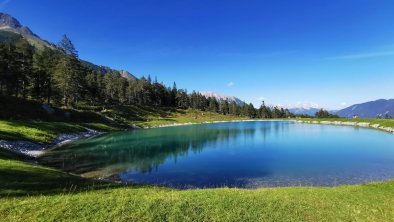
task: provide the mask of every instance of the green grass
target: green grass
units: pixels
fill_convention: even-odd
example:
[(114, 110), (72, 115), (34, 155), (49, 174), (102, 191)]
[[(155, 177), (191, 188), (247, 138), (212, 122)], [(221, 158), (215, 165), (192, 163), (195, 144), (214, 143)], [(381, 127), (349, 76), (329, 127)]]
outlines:
[(43, 143), (48, 143), (52, 141), (58, 135), (62, 133), (77, 132), (81, 132), (86, 130), (83, 127), (77, 124), (71, 123), (45, 122), (16, 121), (0, 121), (0, 139), (15, 140), (26, 140), (34, 142)]
[(320, 121), (318, 122), (325, 121), (331, 121), (350, 122), (366, 122), (371, 124), (371, 125), (375, 124), (379, 124), (381, 126), (394, 128), (394, 119), (367, 119), (369, 118), (361, 119), (355, 119), (337, 118), (303, 118), (299, 120), (308, 121)]
[[(0, 221), (163, 221), (393, 221), (394, 215), (394, 181), (390, 181), (363, 185), (331, 187), (306, 187), (264, 188), (252, 190), (223, 188), (211, 189), (180, 190), (151, 186), (124, 185), (87, 179), (60, 171), (24, 162), (24, 157), (10, 151), (0, 149)], [(118, 127), (102, 123), (82, 123), (15, 121), (0, 121), (0, 138), (7, 139), (23, 139), (43, 143), (49, 141), (61, 133), (82, 131), (86, 127), (112, 131)], [(214, 121), (226, 121), (240, 119), (236, 117), (203, 112), (196, 112), (192, 110), (163, 110), (155, 113), (142, 108), (138, 114), (141, 118), (138, 123), (142, 126), (149, 127), (163, 124)], [(394, 120), (358, 119), (302, 119), (321, 121), (348, 121), (367, 122), (384, 126), (394, 127)]]
[(394, 181), (353, 186), (343, 186), (331, 188), (316, 187), (265, 188), (252, 190), (222, 188), (216, 189), (178, 190), (173, 189), (148, 186), (126, 186), (90, 180), (43, 167), (17, 161), (2, 159), (0, 163), (0, 213), (2, 221), (348, 221), (391, 221), (394, 217)]
[[(19, 157), (10, 159), (0, 155), (0, 173), (1, 177), (0, 192), (0, 197), (10, 197), (32, 195), (38, 195), (36, 194), (44, 195), (64, 193), (72, 192), (76, 193), (77, 192), (95, 189), (100, 189), (103, 187), (119, 186), (118, 185), (104, 182), (85, 179), (78, 176), (43, 167), (37, 165), (21, 162), (22, 158)], [(19, 158), (21, 160), (15, 160)]]
[[(107, 132), (127, 129), (130, 126), (116, 125), (112, 125), (107, 123), (97, 122), (88, 123), (64, 122), (35, 121), (23, 120), (0, 120), (0, 139), (11, 140), (25, 140), (40, 143), (49, 143), (58, 136), (63, 133), (73, 133), (86, 131), (85, 127)], [(136, 119), (139, 121), (129, 120), (121, 120), (129, 124), (134, 124), (140, 127), (152, 127), (160, 125), (179, 123), (197, 123), (215, 121), (222, 121), (241, 120), (245, 118), (228, 115), (222, 115), (214, 113), (189, 110), (160, 110), (160, 112), (147, 112), (145, 108), (142, 115)], [(114, 112), (106, 109), (106, 112), (114, 113)]]
[(222, 115), (217, 113), (200, 111), (189, 109), (187, 110), (178, 110), (167, 113), (164, 115), (149, 115), (145, 117), (147, 119), (144, 121), (137, 121), (136, 124), (142, 127), (153, 127), (161, 125), (179, 124), (186, 123), (199, 123), (217, 121), (247, 120), (248, 118), (229, 115)]

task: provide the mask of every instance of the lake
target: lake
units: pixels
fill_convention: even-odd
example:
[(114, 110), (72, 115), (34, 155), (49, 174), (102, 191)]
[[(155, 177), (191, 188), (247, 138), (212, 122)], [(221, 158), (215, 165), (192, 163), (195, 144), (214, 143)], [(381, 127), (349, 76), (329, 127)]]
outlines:
[(80, 174), (86, 177), (106, 179), (128, 183), (153, 184), (181, 188), (230, 187), (251, 188), (285, 186), (333, 186), (345, 184), (355, 184), (394, 179), (394, 135), (377, 130), (353, 127), (297, 123), (292, 121), (255, 121), (251, 122), (238, 122), (207, 124), (135, 130), (109, 134), (72, 143), (50, 150), (40, 157), (39, 162), (69, 172)]

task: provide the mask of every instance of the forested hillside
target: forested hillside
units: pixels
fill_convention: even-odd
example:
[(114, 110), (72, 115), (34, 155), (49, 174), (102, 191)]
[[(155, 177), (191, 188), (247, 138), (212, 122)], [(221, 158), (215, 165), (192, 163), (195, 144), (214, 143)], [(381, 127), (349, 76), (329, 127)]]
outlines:
[(171, 87), (165, 85), (154, 78), (154, 80), (149, 76), (137, 79), (126, 71), (118, 71), (92, 64), (78, 58), (78, 53), (70, 39), (65, 34), (59, 43), (50, 47), (43, 45), (39, 47), (34, 46), (23, 36), (16, 33), (2, 30), (0, 34), (0, 96), (7, 97), (13, 97), (45, 103), (55, 107), (63, 107), (73, 109), (82, 109), (89, 106), (100, 107), (104, 109), (114, 106), (121, 106), (130, 105), (146, 107), (161, 107), (181, 109), (193, 108), (197, 110), (214, 112), (226, 115), (242, 116), (252, 118), (286, 118), (293, 115), (287, 110), (275, 107), (271, 108), (264, 105), (257, 109), (251, 104), (240, 104), (233, 101), (219, 100), (213, 97), (207, 97), (194, 91), (189, 93), (184, 89), (178, 89), (175, 82)]

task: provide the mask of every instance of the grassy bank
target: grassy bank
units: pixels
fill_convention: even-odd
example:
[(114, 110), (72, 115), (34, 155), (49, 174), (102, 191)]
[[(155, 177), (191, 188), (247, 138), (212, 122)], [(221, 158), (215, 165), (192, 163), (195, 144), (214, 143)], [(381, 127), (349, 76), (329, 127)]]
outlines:
[(303, 119), (298, 119), (296, 120), (307, 121), (315, 121), (319, 122), (326, 121), (335, 122), (333, 121), (344, 122), (365, 123), (370, 123), (370, 125), (378, 124), (381, 126), (385, 127), (389, 127), (394, 128), (394, 119), (367, 119), (369, 118), (361, 119), (356, 119), (338, 118), (301, 118)]
[(54, 122), (22, 121), (0, 120), (0, 139), (11, 140), (24, 140), (39, 143), (50, 143), (54, 139), (61, 134), (66, 133), (73, 133), (86, 131), (86, 127), (102, 131), (110, 131), (119, 130), (123, 127), (100, 123), (85, 123), (63, 122)]
[[(81, 122), (64, 122), (42, 121), (20, 120), (0, 120), (0, 139), (11, 140), (24, 140), (39, 143), (49, 143), (59, 135), (65, 133), (73, 133), (86, 131), (86, 127), (89, 128), (107, 132), (125, 129), (128, 127), (127, 126), (98, 122), (91, 122), (87, 123)], [(215, 121), (222, 121), (241, 120), (246, 118), (237, 117), (228, 115), (222, 115), (215, 113), (190, 110), (172, 110), (165, 111), (161, 110), (161, 112), (152, 113), (148, 112), (144, 114), (144, 120), (139, 119), (136, 121), (129, 119), (123, 122), (145, 128), (146, 127), (153, 127), (161, 125), (188, 123), (197, 123)], [(113, 112), (108, 110), (105, 112)]]
[[(211, 189), (180, 190), (150, 186), (144, 186), (124, 185), (87, 179), (52, 169), (28, 163), (23, 161), (33, 161), (10, 151), (0, 149), (0, 209), (1, 221), (163, 221), (391, 221), (394, 217), (394, 181), (390, 181), (363, 185), (331, 187), (306, 187), (264, 188), (252, 190), (222, 188)], [(113, 129), (111, 125), (100, 123), (83, 123), (16, 121), (0, 121), (0, 136), (7, 139), (24, 139), (37, 142), (48, 142), (59, 134), (67, 132), (80, 132), (86, 127), (99, 129), (107, 131)], [(146, 115), (148, 122), (142, 121), (138, 122), (139, 126), (150, 127), (165, 124), (213, 121), (227, 121), (239, 119), (235, 117), (188, 110), (183, 112), (175, 111), (161, 115)], [(346, 121), (367, 122), (393, 128), (393, 120), (359, 119), (355, 120), (343, 119), (302, 119), (313, 121)]]
[(153, 115), (147, 116), (145, 121), (137, 121), (136, 124), (141, 127), (153, 127), (163, 125), (179, 124), (190, 123), (199, 123), (217, 121), (247, 120), (248, 118), (229, 115), (222, 115), (217, 113), (200, 111), (196, 110), (189, 109), (187, 110), (178, 110), (174, 112), (171, 112), (164, 116), (157, 115)]
[(344, 186), (332, 188), (304, 187), (276, 188), (249, 190), (221, 188), (217, 189), (182, 190), (145, 186), (125, 186), (84, 179), (58, 171), (13, 160), (6, 159), (0, 156), (0, 174), (0, 213), (2, 221), (150, 221), (390, 221), (394, 216), (394, 181), (354, 186)]

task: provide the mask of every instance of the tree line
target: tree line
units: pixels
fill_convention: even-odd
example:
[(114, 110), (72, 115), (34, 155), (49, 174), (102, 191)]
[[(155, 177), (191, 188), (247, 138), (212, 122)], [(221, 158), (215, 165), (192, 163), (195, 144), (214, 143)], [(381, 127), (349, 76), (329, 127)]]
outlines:
[(167, 87), (156, 79), (152, 81), (151, 76), (128, 80), (116, 71), (105, 74), (88, 66), (78, 58), (78, 53), (69, 38), (65, 34), (55, 49), (45, 47), (41, 50), (37, 50), (26, 40), (22, 38), (9, 42), (1, 42), (0, 47), (0, 95), (12, 96), (39, 101), (58, 106), (76, 107), (81, 103), (105, 107), (113, 105), (134, 105), (156, 107), (170, 107), (186, 109), (191, 108), (204, 111), (209, 111), (227, 115), (245, 116), (252, 118), (280, 118), (295, 117), (287, 109), (265, 106), (264, 101), (260, 108), (256, 108), (251, 104), (239, 104), (225, 100), (219, 100), (212, 97), (208, 98), (197, 92), (188, 93), (186, 89), (178, 89), (174, 81), (172, 87)]

